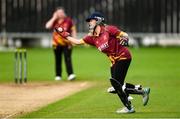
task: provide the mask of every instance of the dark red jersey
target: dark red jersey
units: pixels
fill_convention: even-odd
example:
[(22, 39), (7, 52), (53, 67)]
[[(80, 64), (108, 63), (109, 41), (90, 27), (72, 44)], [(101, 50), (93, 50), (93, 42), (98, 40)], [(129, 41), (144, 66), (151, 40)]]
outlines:
[(87, 36), (83, 38), (83, 41), (86, 43), (96, 47), (102, 52), (106, 54), (110, 59), (113, 65), (116, 61), (122, 60), (129, 59), (131, 59), (131, 55), (127, 47), (123, 46), (120, 44), (120, 40), (117, 38), (116, 38), (121, 32), (121, 30), (114, 26), (106, 25), (108, 26), (103, 26), (101, 27), (101, 31), (99, 35), (100, 36)]
[[(72, 33), (72, 29), (75, 27), (71, 18), (67, 17), (60, 23), (60, 20), (56, 20), (53, 25), (53, 29), (57, 27), (62, 27), (64, 30), (65, 31), (71, 34)], [(53, 32), (53, 45), (55, 46), (60, 45), (65, 46), (69, 44), (70, 44), (70, 42), (62, 37), (56, 32)]]

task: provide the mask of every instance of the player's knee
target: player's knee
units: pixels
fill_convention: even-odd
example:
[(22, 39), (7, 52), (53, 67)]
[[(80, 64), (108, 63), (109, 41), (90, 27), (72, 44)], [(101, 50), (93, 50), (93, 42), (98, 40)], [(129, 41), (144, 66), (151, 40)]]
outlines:
[(120, 92), (124, 91), (123, 90), (123, 85), (117, 80), (113, 78), (110, 78), (111, 85), (115, 88), (114, 89)]
[(114, 84), (116, 84), (122, 87), (123, 85), (121, 82), (114, 78), (110, 78), (110, 82)]

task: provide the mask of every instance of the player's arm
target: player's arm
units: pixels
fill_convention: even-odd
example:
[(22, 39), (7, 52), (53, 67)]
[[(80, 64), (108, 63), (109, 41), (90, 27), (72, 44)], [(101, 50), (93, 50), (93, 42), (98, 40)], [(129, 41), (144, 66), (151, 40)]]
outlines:
[(74, 44), (79, 45), (80, 45), (85, 43), (83, 39), (77, 39), (73, 37), (69, 36), (65, 38), (67, 39)]
[(56, 22), (57, 17), (56, 12), (55, 12), (49, 21), (46, 23), (45, 28), (47, 29), (51, 29), (53, 27), (55, 20)]
[(61, 36), (65, 38), (74, 44), (78, 45), (83, 44), (85, 43), (83, 39), (78, 39), (70, 36), (70, 33), (67, 32), (62, 29), (64, 28), (59, 27), (54, 29), (56, 30), (55, 31)]
[(77, 33), (76, 26), (74, 24), (71, 29), (72, 31), (71, 36), (72, 34), (72, 37), (76, 38), (77, 37)]

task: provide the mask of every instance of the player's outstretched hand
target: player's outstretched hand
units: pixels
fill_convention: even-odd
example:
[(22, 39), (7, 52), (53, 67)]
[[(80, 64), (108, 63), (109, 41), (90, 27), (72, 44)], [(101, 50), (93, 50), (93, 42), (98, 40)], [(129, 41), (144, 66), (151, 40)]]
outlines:
[(71, 33), (69, 33), (65, 31), (64, 30), (62, 27), (56, 27), (55, 30), (59, 35), (65, 38), (71, 35), (69, 34)]
[(55, 30), (60, 33), (64, 31), (62, 27), (56, 27)]
[(54, 20), (58, 19), (58, 17), (57, 12), (54, 12), (52, 17)]

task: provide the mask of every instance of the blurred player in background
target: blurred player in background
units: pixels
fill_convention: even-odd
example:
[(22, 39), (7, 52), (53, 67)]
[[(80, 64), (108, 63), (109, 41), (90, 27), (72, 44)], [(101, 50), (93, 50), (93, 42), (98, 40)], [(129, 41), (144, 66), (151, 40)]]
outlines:
[(127, 47), (128, 45), (128, 34), (122, 31), (115, 26), (108, 25), (104, 24), (105, 19), (104, 18), (102, 14), (98, 12), (95, 12), (86, 19), (89, 25), (89, 34), (83, 38), (79, 40), (75, 38), (71, 37), (69, 33), (64, 31), (64, 29), (60, 27), (56, 28), (57, 33), (58, 33), (63, 37), (67, 38), (67, 39), (75, 44), (89, 44), (96, 47), (98, 50), (106, 54), (109, 58), (112, 63), (111, 70), (111, 76), (110, 80), (112, 87), (108, 89), (108, 92), (112, 93), (116, 93), (125, 107), (117, 110), (117, 113), (134, 113), (135, 111), (132, 105), (131, 106), (131, 101), (129, 98), (128, 100), (129, 94), (135, 94), (142, 95), (143, 99), (143, 105), (145, 106), (148, 102), (150, 90), (150, 88), (144, 88), (143, 89), (141, 85), (135, 85), (128, 83), (124, 83), (125, 78), (130, 64), (131, 62), (131, 55)]
[[(55, 58), (56, 75), (55, 80), (61, 80), (62, 78), (62, 54), (64, 54), (66, 69), (68, 76), (68, 80), (73, 80), (77, 77), (76, 76), (73, 72), (72, 61), (71, 62), (72, 47), (72, 43), (70, 42), (66, 39), (57, 34), (57, 32), (53, 31), (53, 46)], [(71, 18), (66, 16), (64, 8), (60, 7), (58, 7), (53, 14), (52, 18), (45, 24), (46, 29), (50, 29), (54, 30), (55, 27), (61, 27), (73, 37), (76, 37), (76, 29), (74, 24)]]

